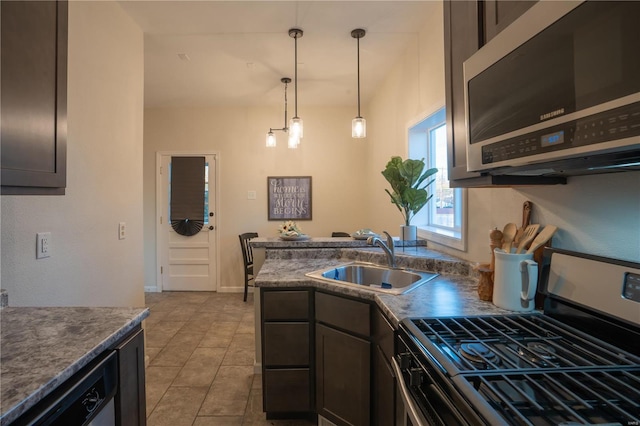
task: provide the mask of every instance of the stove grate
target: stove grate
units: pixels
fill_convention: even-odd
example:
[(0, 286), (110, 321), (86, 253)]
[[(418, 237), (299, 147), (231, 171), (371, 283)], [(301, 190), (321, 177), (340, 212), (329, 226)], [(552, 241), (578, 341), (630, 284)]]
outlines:
[(510, 373), (457, 376), (454, 380), (459, 389), (468, 395), (478, 391), (492, 408), (497, 411), (513, 425), (538, 425), (601, 424), (605, 423), (626, 425), (633, 424), (640, 424), (640, 368), (626, 370), (604, 371), (564, 371), (537, 373)]

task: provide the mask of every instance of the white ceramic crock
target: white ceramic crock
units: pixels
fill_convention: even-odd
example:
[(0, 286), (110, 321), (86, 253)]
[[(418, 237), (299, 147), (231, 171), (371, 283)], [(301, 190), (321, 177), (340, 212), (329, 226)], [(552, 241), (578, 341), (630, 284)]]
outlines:
[(529, 254), (524, 253), (522, 254), (508, 253), (501, 249), (497, 248), (494, 250), (495, 260), (493, 296), (493, 303), (497, 306), (504, 309), (523, 312), (533, 310), (538, 278), (538, 265), (533, 259), (533, 253)]

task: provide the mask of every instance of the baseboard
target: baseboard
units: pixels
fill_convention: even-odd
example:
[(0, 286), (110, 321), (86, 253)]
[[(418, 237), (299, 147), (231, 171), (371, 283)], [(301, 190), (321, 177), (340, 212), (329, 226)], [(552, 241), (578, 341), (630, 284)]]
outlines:
[(156, 286), (144, 286), (144, 292), (148, 292), (152, 293), (154, 292), (158, 292), (158, 287)]
[[(218, 287), (217, 292), (222, 293), (242, 293), (244, 292), (244, 288), (242, 287)], [(251, 293), (253, 292), (253, 288), (249, 288), (247, 293)]]

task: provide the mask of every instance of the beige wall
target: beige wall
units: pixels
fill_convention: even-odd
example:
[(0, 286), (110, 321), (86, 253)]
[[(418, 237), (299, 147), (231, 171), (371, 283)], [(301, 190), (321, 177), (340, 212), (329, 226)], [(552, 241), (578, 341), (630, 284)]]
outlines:
[[(143, 306), (142, 205), (143, 35), (139, 28), (114, 2), (69, 2), (67, 187), (65, 196), (1, 196), (2, 236), (2, 287), (8, 290), (10, 306)], [(51, 258), (35, 260), (36, 232), (52, 233)], [(121, 220), (127, 224), (127, 239), (118, 241), (118, 224)]]
[[(298, 221), (306, 233), (313, 236), (329, 236), (332, 231), (352, 231), (369, 226), (365, 221), (366, 180), (364, 174), (368, 146), (366, 140), (352, 140), (350, 130), (350, 124), (355, 108), (303, 108), (299, 110), (305, 126), (305, 136), (300, 147), (295, 150), (287, 149), (284, 133), (276, 132), (278, 147), (269, 149), (265, 147), (265, 136), (270, 127), (279, 125), (282, 120), (282, 108), (239, 108), (145, 109), (144, 169), (145, 286), (156, 287), (155, 184), (156, 176), (155, 163), (156, 153), (160, 151), (219, 152), (219, 206), (217, 212), (219, 220), (220, 291), (237, 291), (243, 287), (242, 263), (238, 235), (244, 232), (257, 231), (260, 236), (277, 237), (276, 229), (281, 221), (267, 221), (266, 176), (312, 176), (312, 221)], [(257, 200), (247, 200), (247, 193), (255, 189)]]
[[(520, 225), (522, 220), (522, 202), (530, 199), (534, 204), (532, 219), (534, 223), (557, 225), (560, 229), (553, 241), (553, 246), (588, 253), (640, 262), (640, 172), (623, 173), (569, 178), (568, 185), (519, 188), (479, 189), (468, 189), (468, 247), (466, 252), (446, 248), (430, 243), (434, 247), (472, 261), (488, 261), (490, 254), (488, 232), (495, 227), (502, 228), (508, 221)], [(388, 204), (388, 198), (383, 191), (387, 184), (380, 173), (391, 155), (407, 156), (407, 128), (419, 118), (424, 118), (444, 105), (444, 57), (442, 37), (443, 33), (441, 3), (433, 3), (434, 10), (420, 35), (419, 44), (408, 48), (404, 60), (400, 61), (379, 89), (367, 109), (370, 148), (367, 172), (371, 183), (367, 199), (369, 203), (370, 221), (377, 230), (387, 229), (396, 231), (402, 223), (401, 217), (392, 205)]]
[(369, 180), (367, 201), (369, 206), (370, 220), (376, 231), (386, 230), (393, 235), (399, 235), (399, 229), (403, 222), (402, 215), (390, 201), (384, 189), (389, 187), (381, 172), (385, 167), (391, 156), (399, 155), (406, 159), (408, 150), (407, 143), (407, 134), (408, 128), (443, 107), (445, 102), (444, 81), (443, 17), (442, 2), (430, 2), (431, 10), (421, 32), (415, 38), (409, 46), (401, 59), (392, 70), (382, 85), (378, 88), (366, 109), (369, 140), (367, 172)]

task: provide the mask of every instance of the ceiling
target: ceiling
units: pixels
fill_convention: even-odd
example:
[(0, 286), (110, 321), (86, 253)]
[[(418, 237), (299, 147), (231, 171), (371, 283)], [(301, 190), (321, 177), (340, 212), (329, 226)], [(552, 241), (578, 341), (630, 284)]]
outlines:
[[(305, 32), (298, 40), (298, 102), (300, 106), (340, 106), (355, 105), (357, 101), (357, 41), (349, 35), (354, 28), (364, 28), (368, 33), (360, 40), (361, 90), (362, 103), (366, 102), (410, 43), (417, 39), (419, 30), (430, 13), (438, 13), (435, 1), (221, 1), (119, 1), (120, 5), (144, 31), (145, 91), (145, 106), (152, 107), (261, 106), (283, 104), (284, 86), (279, 80), (283, 77), (294, 78), (294, 39), (288, 36), (288, 29), (297, 27)], [(290, 107), (294, 98), (294, 86), (291, 82), (288, 90)]]

